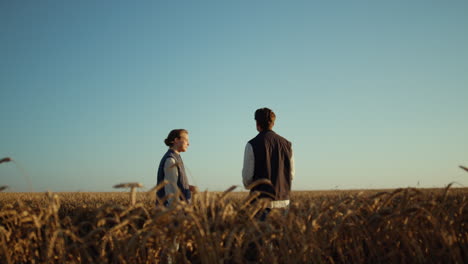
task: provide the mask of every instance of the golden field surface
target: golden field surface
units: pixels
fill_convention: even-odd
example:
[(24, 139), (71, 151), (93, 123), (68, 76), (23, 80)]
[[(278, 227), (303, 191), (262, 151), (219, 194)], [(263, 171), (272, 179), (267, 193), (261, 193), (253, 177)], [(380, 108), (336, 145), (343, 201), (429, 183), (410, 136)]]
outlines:
[(263, 222), (255, 216), (263, 210), (262, 203), (249, 204), (251, 199), (246, 192), (209, 192), (195, 194), (192, 204), (179, 203), (171, 208), (156, 207), (154, 194), (138, 192), (136, 205), (131, 205), (128, 193), (0, 193), (0, 263), (338, 263), (468, 263), (468, 188), (448, 188), (442, 189), (412, 189), (349, 191), (297, 191), (292, 193), (290, 211), (273, 210)]

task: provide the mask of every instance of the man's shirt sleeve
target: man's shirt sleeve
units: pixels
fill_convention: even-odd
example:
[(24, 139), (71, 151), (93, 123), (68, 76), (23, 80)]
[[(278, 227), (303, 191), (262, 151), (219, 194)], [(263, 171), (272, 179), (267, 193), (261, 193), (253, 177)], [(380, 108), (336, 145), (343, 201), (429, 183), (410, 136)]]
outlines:
[(291, 179), (292, 181), (295, 175), (295, 170), (294, 157), (294, 153), (291, 148), (292, 153), (291, 156), (290, 166), (291, 164)]
[(171, 196), (168, 200), (169, 206), (173, 202), (174, 198), (177, 198), (177, 185), (178, 173), (175, 159), (171, 158), (167, 158), (164, 167), (165, 178), (169, 183), (164, 186), (166, 195), (171, 195)]
[(255, 161), (253, 149), (250, 143), (247, 143), (245, 149), (244, 156), (244, 160), (242, 172), (242, 175), (244, 187), (246, 187), (252, 183), (254, 174), (254, 167)]

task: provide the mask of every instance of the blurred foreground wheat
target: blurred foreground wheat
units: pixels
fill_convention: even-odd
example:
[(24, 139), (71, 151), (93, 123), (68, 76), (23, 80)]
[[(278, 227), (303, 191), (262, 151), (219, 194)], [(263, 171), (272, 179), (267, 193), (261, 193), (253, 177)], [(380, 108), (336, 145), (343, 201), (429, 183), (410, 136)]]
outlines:
[(468, 263), (468, 189), (449, 189), (442, 190), (399, 189), (385, 192), (338, 192), (318, 193), (309, 192), (293, 193), (291, 208), (286, 216), (274, 210), (263, 223), (255, 219), (256, 212), (262, 210), (261, 205), (250, 206), (248, 195), (227, 191), (223, 193), (201, 193), (194, 197), (194, 202), (190, 205), (180, 203), (168, 209), (154, 206), (155, 198), (138, 192), (138, 203), (128, 207), (128, 193), (69, 193), (27, 194), (0, 193), (0, 263), (237, 263), (255, 262), (266, 263)]

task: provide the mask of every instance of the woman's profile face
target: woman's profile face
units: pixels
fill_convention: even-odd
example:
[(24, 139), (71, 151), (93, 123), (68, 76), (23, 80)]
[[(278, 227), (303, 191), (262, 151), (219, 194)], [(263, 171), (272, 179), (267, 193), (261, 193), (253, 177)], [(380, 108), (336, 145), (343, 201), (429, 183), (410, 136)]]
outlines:
[(175, 138), (174, 143), (174, 147), (176, 151), (181, 152), (185, 152), (187, 149), (189, 145), (189, 137), (187, 133), (183, 132), (182, 131), (179, 138)]

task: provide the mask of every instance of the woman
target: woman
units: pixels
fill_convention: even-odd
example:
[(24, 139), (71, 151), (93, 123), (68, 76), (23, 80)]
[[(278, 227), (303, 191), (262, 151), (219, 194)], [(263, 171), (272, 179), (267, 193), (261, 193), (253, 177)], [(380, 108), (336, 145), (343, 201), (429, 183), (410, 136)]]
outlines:
[(175, 129), (170, 132), (168, 136), (163, 142), (170, 148), (168, 150), (162, 158), (159, 165), (157, 177), (157, 185), (161, 184), (165, 180), (169, 182), (157, 192), (157, 195), (160, 200), (164, 200), (165, 197), (169, 195), (168, 199), (164, 201), (164, 206), (170, 206), (175, 199), (181, 199), (190, 202), (192, 194), (196, 187), (189, 185), (183, 162), (180, 156), (180, 152), (185, 152), (189, 145), (189, 140), (188, 131), (184, 129)]

